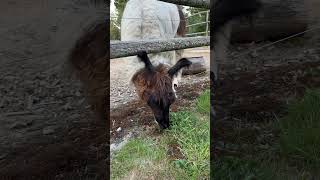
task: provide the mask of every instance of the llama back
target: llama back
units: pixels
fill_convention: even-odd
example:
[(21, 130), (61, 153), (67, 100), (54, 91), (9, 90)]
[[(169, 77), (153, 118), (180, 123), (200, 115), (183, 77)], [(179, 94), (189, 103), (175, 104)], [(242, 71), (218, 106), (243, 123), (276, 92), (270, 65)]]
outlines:
[[(164, 64), (168, 66), (173, 66), (171, 65), (175, 64), (176, 58), (176, 52), (174, 51), (167, 51), (169, 52), (165, 52), (149, 54), (149, 56), (151, 63), (155, 66), (157, 66), (161, 64)], [(127, 61), (126, 72), (130, 75), (128, 75), (130, 78), (139, 70), (143, 68), (144, 68), (144, 64), (135, 56), (130, 56), (132, 57), (126, 57), (125, 60)]]
[[(126, 5), (123, 15), (121, 23), (121, 40), (124, 41), (149, 40), (152, 39), (166, 39), (173, 38), (177, 36), (177, 32), (180, 25), (180, 16), (178, 7), (175, 4), (167, 3), (155, 0), (130, 0)], [(169, 51), (167, 52), (155, 53), (149, 55), (152, 63), (156, 66), (161, 63), (171, 65), (175, 64), (177, 62), (176, 51)], [(139, 69), (143, 67), (143, 66), (136, 57), (125, 58), (128, 60), (128, 70), (130, 74), (130, 77)]]

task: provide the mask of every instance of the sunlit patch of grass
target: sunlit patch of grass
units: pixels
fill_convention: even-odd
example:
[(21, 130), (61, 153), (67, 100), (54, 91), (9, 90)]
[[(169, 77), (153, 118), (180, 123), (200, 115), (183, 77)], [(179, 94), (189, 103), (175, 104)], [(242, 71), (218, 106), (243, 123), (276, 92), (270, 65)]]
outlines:
[(207, 177), (209, 176), (210, 142), (209, 123), (210, 117), (210, 92), (207, 90), (201, 95), (197, 98), (196, 109), (205, 115), (201, 115), (191, 111), (182, 111), (175, 113), (171, 113), (171, 120), (173, 123), (172, 127), (169, 131), (170, 133), (178, 143), (185, 158), (175, 161), (175, 165), (180, 168), (184, 169), (190, 179), (194, 178)]
[(207, 90), (197, 98), (197, 103), (196, 107), (198, 111), (198, 112), (203, 113), (210, 113), (210, 90)]
[[(130, 140), (120, 151), (116, 153), (111, 162), (112, 179), (195, 179), (209, 179), (210, 145), (209, 123), (210, 105), (210, 94), (207, 90), (198, 98), (194, 107), (184, 108), (185, 110), (170, 114), (172, 124), (171, 128), (165, 131), (157, 137), (146, 137), (143, 135), (137, 139)], [(177, 144), (180, 152), (183, 156), (179, 158), (175, 157), (176, 158), (169, 157), (168, 152), (170, 144)]]
[(111, 175), (112, 179), (120, 179), (131, 171), (135, 169), (137, 171), (148, 171), (150, 167), (158, 165), (166, 157), (166, 153), (165, 149), (157, 144), (154, 140), (146, 138), (140, 138), (134, 139), (129, 141), (119, 152), (115, 154), (111, 162)]
[(170, 132), (170, 133), (178, 143), (185, 158), (177, 161), (175, 163), (176, 166), (185, 170), (190, 178), (208, 177), (209, 173), (210, 145), (209, 120), (209, 118), (198, 117), (191, 112), (185, 111), (181, 111), (183, 112), (172, 113), (171, 117), (174, 123)]

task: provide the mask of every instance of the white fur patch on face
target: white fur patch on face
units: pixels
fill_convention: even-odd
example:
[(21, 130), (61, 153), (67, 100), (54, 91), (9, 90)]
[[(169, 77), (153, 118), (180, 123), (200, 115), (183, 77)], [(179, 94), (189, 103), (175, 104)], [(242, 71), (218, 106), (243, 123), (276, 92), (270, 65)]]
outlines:
[(176, 99), (177, 97), (178, 99), (174, 85), (174, 83), (172, 83), (172, 88)]
[(178, 78), (177, 77), (173, 77), (172, 84), (173, 82), (173, 88), (175, 84), (177, 88), (179, 84)]
[(156, 118), (157, 117), (153, 116), (154, 117), (154, 121), (158, 123), (156, 120)]

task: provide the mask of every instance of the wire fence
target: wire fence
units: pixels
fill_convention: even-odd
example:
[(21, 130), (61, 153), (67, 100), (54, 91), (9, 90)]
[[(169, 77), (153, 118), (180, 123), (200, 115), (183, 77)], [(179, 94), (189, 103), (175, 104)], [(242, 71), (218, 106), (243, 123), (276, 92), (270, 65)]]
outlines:
[(188, 23), (189, 21), (189, 19), (196, 16), (200, 16), (204, 14), (205, 14), (205, 21), (201, 22), (193, 23), (194, 24), (189, 24), (186, 26), (188, 29), (189, 32), (191, 28), (191, 27), (200, 26), (205, 24), (205, 31), (199, 32), (190, 32), (186, 34), (186, 36), (197, 36), (199, 35), (210, 36), (210, 32), (209, 28), (210, 26), (210, 22), (209, 18), (210, 10), (206, 10), (208, 11), (201, 11), (197, 13), (191, 15), (186, 18)]

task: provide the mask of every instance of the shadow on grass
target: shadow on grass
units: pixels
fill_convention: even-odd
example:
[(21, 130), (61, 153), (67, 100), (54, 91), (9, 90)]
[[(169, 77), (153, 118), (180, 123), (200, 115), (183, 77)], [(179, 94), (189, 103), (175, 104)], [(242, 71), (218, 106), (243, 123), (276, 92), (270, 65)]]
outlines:
[[(274, 120), (269, 128), (274, 128), (269, 132), (273, 132), (273, 136), (275, 140), (271, 146), (266, 146), (264, 149), (251, 154), (250, 153), (249, 149), (253, 147), (261, 146), (260, 142), (253, 142), (252, 147), (248, 146), (247, 154), (242, 153), (235, 155), (222, 155), (214, 162), (211, 171), (212, 179), (216, 180), (251, 179), (282, 179), (286, 180), (293, 179), (319, 179), (320, 175), (318, 171), (320, 167), (320, 90), (307, 90), (303, 98), (290, 103), (288, 106), (287, 115), (282, 118)], [(260, 136), (263, 132), (256, 131), (256, 137)], [(243, 141), (238, 141), (238, 145), (243, 143)], [(263, 131), (262, 127), (259, 131)], [(243, 138), (237, 137), (239, 140)], [(230, 131), (234, 131), (232, 128)], [(238, 134), (241, 136), (244, 134)]]

